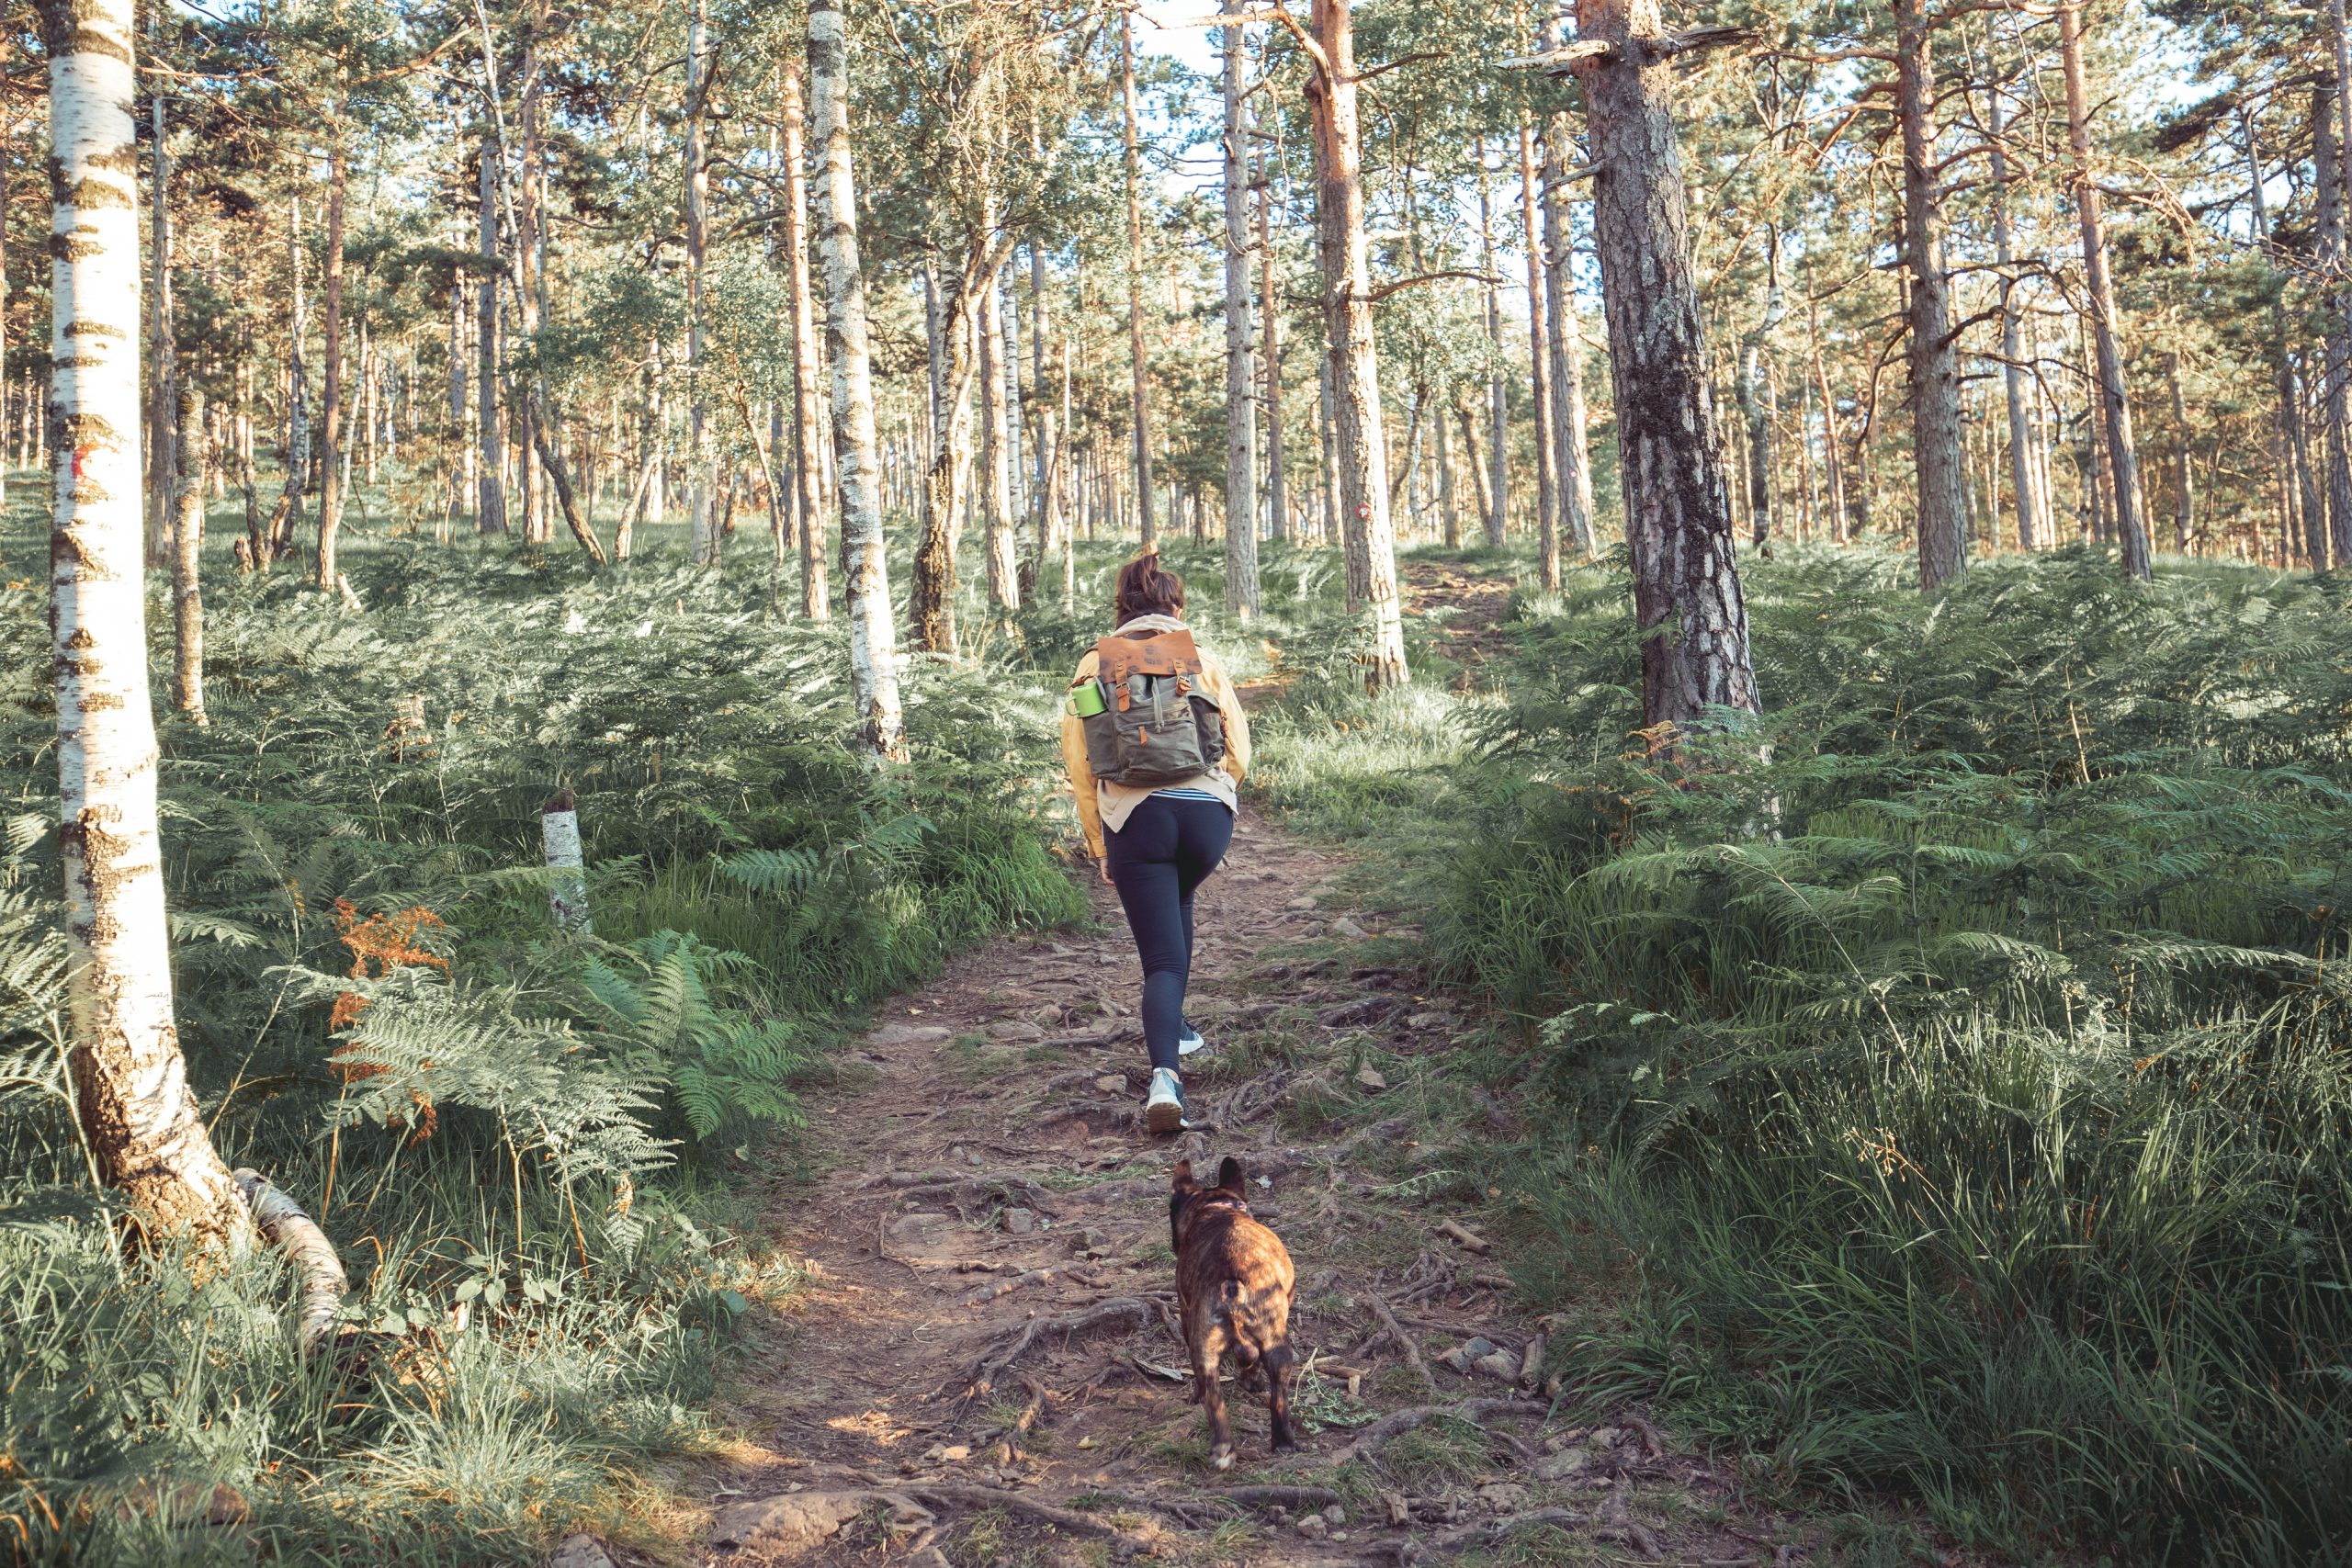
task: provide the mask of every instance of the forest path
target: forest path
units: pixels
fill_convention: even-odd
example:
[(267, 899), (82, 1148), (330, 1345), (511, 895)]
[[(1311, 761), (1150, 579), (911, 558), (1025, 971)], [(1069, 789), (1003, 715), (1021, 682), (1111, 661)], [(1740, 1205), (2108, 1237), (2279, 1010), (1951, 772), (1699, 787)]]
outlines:
[[(697, 1480), (712, 1506), (707, 1561), (716, 1564), (910, 1562), (928, 1568), (1098, 1563), (1138, 1554), (1178, 1562), (1288, 1565), (1444, 1561), (1521, 1529), (1559, 1529), (1574, 1560), (1769, 1564), (1794, 1560), (1776, 1520), (1746, 1510), (1722, 1470), (1666, 1450), (1638, 1416), (1592, 1429), (1546, 1421), (1531, 1354), (1545, 1325), (1517, 1314), (1474, 1206), (1429, 1196), (1427, 1180), (1385, 1184), (1351, 1168), (1417, 1134), (1463, 1010), (1416, 991), (1409, 946), (1336, 906), (1345, 859), (1249, 817), (1199, 900), (1199, 953), (1189, 1010), (1213, 1042), (1185, 1074), (1199, 1132), (1153, 1139), (1138, 1124), (1146, 1061), (1135, 1012), (1136, 964), (1111, 889), (1091, 881), (1101, 932), (1005, 937), (960, 957), (932, 985), (893, 1000), (845, 1061), (842, 1085), (810, 1096), (818, 1175), (772, 1190), (770, 1240), (815, 1274), (797, 1303), (753, 1328), (754, 1361), (725, 1414), (746, 1439)], [(1269, 1463), (1264, 1405), (1227, 1391), (1240, 1462), (1224, 1476), (1207, 1468), (1204, 1419), (1181, 1382), (1166, 1207), (1170, 1168), (1187, 1153), (1199, 1164), (1234, 1154), (1247, 1166), (1255, 1212), (1283, 1236), (1297, 1264), (1304, 1450)], [(1456, 1368), (1441, 1350), (1479, 1337), (1484, 1365)], [(1453, 1128), (1463, 1156), (1439, 1163), (1476, 1170), (1477, 1137)], [(1510, 1111), (1488, 1098), (1489, 1136), (1508, 1129)]]

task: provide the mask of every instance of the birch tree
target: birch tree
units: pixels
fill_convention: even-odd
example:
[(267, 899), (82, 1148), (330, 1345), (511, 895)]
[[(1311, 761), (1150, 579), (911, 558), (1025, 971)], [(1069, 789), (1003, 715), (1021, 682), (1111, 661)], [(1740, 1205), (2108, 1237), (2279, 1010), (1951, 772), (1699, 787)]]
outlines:
[(832, 382), (831, 412), (849, 604), (851, 697), (864, 748), (881, 759), (899, 759), (904, 755), (904, 734), (878, 483), (877, 443), (868, 323), (856, 223), (856, 197), (848, 117), (848, 35), (842, 0), (809, 0), (808, 41), (810, 111), (820, 171), (818, 197), (818, 237), (827, 291), (826, 332)]
[(791, 330), (794, 369), (794, 470), (798, 514), (803, 615), (815, 622), (829, 619), (830, 603), (821, 486), (815, 334), (808, 250), (805, 126), (802, 89), (797, 70), (786, 68), (782, 85), (781, 104), (784, 175), (784, 236), (791, 304)]
[(198, 1111), (175, 1032), (156, 806), (157, 749), (149, 694), (142, 573), (138, 319), (140, 288), (132, 99), (135, 89), (131, 0), (40, 0), (39, 18), (49, 56), (52, 170), (51, 460), (52, 643), (67, 935), (71, 949), (69, 1069), (84, 1137), (101, 1179), (125, 1190), (151, 1226), (220, 1244), (243, 1233), (243, 1212)]

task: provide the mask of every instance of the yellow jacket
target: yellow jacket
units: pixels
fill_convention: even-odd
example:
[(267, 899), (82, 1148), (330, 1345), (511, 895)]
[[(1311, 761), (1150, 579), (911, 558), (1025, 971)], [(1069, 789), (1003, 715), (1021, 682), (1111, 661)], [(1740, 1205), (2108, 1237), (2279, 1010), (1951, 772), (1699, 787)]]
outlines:
[[(1105, 855), (1104, 829), (1118, 831), (1136, 806), (1158, 788), (1199, 788), (1214, 793), (1230, 807), (1238, 804), (1237, 784), (1246, 776), (1250, 749), (1248, 717), (1222, 665), (1204, 647), (1201, 649), (1204, 682), (1223, 716), (1227, 753), (1215, 770), (1172, 784), (1147, 787), (1129, 787), (1099, 782), (1091, 772), (1081, 719), (1065, 710), (1062, 720), (1062, 750), (1067, 773), (1090, 851), (1099, 859)], [(1116, 627), (1114, 636), (1133, 629), (1165, 631), (1187, 629), (1184, 623), (1173, 617), (1145, 615)], [(1074, 688), (1097, 676), (1099, 665), (1097, 654), (1091, 649), (1080, 660), (1069, 685)]]

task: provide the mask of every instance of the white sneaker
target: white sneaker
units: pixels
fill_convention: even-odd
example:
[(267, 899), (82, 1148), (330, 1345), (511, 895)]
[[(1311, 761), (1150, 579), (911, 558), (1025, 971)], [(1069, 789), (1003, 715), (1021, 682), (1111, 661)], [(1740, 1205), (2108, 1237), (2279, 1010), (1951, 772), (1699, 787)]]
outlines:
[(1206, 1042), (1196, 1028), (1187, 1020), (1182, 1022), (1182, 1032), (1177, 1043), (1177, 1048), (1180, 1055), (1189, 1055), (1205, 1048)]
[(1177, 1073), (1170, 1069), (1159, 1068), (1153, 1071), (1144, 1107), (1146, 1125), (1151, 1133), (1161, 1134), (1175, 1133), (1182, 1128), (1183, 1120), (1183, 1104), (1181, 1081)]

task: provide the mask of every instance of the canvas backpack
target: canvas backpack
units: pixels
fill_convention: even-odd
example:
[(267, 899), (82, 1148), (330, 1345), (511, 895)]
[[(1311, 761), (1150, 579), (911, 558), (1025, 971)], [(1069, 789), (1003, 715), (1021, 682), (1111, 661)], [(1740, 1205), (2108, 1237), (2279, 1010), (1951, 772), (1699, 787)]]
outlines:
[(1096, 643), (1097, 675), (1073, 688), (1072, 711), (1080, 715), (1091, 769), (1097, 781), (1131, 787), (1157, 787), (1177, 783), (1211, 770), (1226, 753), (1223, 715), (1208, 688), (1202, 657), (1189, 630), (1181, 630), (1105, 637)]

